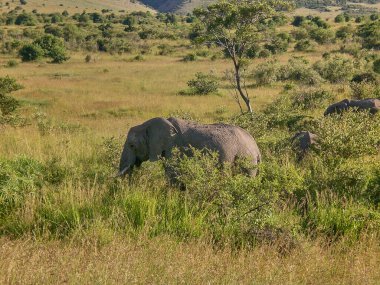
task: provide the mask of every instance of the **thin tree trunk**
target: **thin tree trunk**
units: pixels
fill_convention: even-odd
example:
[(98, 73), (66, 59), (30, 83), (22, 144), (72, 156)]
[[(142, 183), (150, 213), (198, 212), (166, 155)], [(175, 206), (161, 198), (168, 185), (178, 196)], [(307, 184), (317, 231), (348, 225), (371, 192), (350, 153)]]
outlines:
[(235, 73), (236, 87), (239, 94), (245, 103), (246, 106), (248, 110), (248, 112), (252, 114), (253, 112), (248, 94), (245, 94), (242, 88), (241, 83), (240, 68), (235, 59), (234, 61)]

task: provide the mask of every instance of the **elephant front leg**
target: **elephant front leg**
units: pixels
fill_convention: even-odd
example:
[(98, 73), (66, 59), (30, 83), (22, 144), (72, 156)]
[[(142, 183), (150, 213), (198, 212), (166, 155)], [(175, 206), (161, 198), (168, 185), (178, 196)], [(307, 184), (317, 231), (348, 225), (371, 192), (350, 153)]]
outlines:
[(184, 183), (180, 181), (179, 176), (175, 168), (175, 166), (170, 163), (166, 162), (164, 165), (165, 174), (168, 182), (170, 186), (177, 188), (178, 188), (182, 191), (186, 191), (186, 187)]

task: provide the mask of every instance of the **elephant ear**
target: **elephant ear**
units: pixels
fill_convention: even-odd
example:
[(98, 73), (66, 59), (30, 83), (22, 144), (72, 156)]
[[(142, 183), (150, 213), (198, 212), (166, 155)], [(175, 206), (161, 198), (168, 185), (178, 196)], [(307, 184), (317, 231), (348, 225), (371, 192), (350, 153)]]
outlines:
[(168, 155), (171, 149), (174, 145), (174, 140), (177, 134), (178, 134), (178, 130), (166, 119), (162, 118), (156, 118), (148, 121), (148, 126), (146, 130), (147, 141), (149, 156), (149, 160), (153, 162), (154, 161), (158, 161), (159, 157)]

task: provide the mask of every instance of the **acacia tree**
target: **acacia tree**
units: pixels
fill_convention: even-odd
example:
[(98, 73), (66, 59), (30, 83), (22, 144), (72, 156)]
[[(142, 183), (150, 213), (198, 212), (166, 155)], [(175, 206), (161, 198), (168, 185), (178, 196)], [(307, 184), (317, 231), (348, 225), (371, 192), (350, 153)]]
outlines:
[(286, 0), (219, 0), (218, 2), (205, 8), (199, 8), (194, 11), (194, 15), (198, 18), (198, 22), (195, 24), (191, 38), (198, 43), (215, 44), (224, 50), (226, 57), (231, 59), (233, 63), (232, 81), (234, 88), (237, 93), (236, 100), (237, 98), (240, 108), (239, 96), (243, 100), (249, 112), (253, 112), (248, 92), (242, 75), (248, 66), (248, 51), (264, 38), (265, 31), (269, 28), (266, 23), (280, 12), (291, 7), (290, 3)]

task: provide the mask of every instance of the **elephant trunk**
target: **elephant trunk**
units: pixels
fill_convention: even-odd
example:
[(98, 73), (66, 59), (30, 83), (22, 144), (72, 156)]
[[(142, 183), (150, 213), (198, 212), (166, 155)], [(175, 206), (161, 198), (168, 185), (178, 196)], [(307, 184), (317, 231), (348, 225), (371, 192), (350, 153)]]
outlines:
[(129, 146), (125, 145), (121, 156), (119, 167), (119, 172), (117, 176), (118, 177), (124, 177), (127, 173), (130, 174), (131, 174), (134, 166), (136, 162), (136, 156)]

